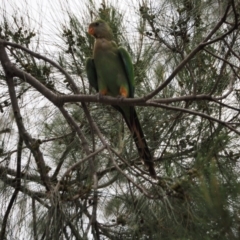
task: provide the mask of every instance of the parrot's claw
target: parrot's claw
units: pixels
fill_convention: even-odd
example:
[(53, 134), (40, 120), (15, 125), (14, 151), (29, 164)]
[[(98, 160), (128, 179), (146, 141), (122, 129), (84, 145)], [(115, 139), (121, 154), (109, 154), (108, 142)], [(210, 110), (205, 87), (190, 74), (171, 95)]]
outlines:
[(121, 102), (127, 97), (120, 95), (118, 95), (117, 98), (119, 101), (120, 102)]
[(125, 99), (127, 97), (120, 95), (118, 95), (117, 98), (120, 99)]

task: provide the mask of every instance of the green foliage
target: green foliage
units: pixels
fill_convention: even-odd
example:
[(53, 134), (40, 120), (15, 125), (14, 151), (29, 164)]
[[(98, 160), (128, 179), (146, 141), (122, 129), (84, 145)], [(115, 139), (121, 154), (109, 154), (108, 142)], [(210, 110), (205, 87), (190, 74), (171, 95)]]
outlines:
[(6, 18), (3, 19), (2, 24), (0, 28), (0, 38), (5, 40), (15, 42), (24, 45), (29, 45), (29, 44), (34, 36), (35, 38), (36, 33), (35, 32), (24, 27), (24, 23), (23, 18), (19, 19), (17, 17), (13, 17), (13, 20), (16, 25), (15, 29), (12, 29), (9, 25)]
[[(128, 4), (129, 9), (133, 8), (131, 16), (119, 8), (104, 1), (98, 5), (90, 0), (87, 6), (88, 12), (77, 13), (64, 9), (66, 21), (60, 19), (59, 39), (53, 44), (40, 39), (42, 35), (16, 14), (12, 18), (2, 14), (0, 32), (0, 39), (18, 44), (33, 50), (31, 54), (13, 45), (4, 45), (8, 55), (15, 67), (29, 74), (37, 81), (31, 85), (24, 74), (16, 76), (12, 70), (14, 88), (7, 85), (10, 76), (0, 68), (0, 110), (2, 115), (0, 133), (0, 187), (2, 206), (0, 220), (2, 227), (7, 217), (5, 239), (14, 239), (19, 229), (26, 232), (26, 239), (106, 239), (210, 239), (239, 239), (239, 197), (240, 193), (239, 178), (239, 53), (239, 30), (234, 27), (239, 18), (239, 3), (235, 1), (217, 1), (170, 0), (154, 2), (143, 1), (138, 5)], [(127, 49), (133, 60), (136, 82), (135, 97), (147, 96), (161, 86), (160, 90), (146, 102), (142, 101), (136, 108), (143, 131), (154, 159), (158, 180), (152, 180), (141, 163), (132, 138), (120, 114), (108, 104), (101, 104), (100, 98), (94, 102), (84, 99), (84, 95), (92, 95), (96, 92), (90, 88), (86, 75), (85, 66), (86, 59), (92, 56), (94, 40), (87, 32), (88, 24), (99, 17), (110, 23), (116, 43)], [(227, 4), (231, 6), (224, 24), (219, 25), (209, 40), (202, 42), (216, 26), (226, 10)], [(60, 99), (64, 96), (72, 97), (70, 102), (55, 102), (48, 96), (49, 92)], [(6, 213), (14, 191), (18, 191), (17, 196), (9, 215)], [(17, 148), (19, 135), (24, 136), (24, 145), (20, 152)], [(48, 60), (39, 58), (38, 52), (59, 64), (58, 69)], [(10, 95), (14, 90), (20, 110), (14, 108), (14, 102)], [(80, 93), (83, 98), (81, 103), (72, 96)], [(15, 169), (20, 157), (21, 173)], [(18, 179), (21, 179), (21, 188), (17, 186)], [(72, 79), (64, 74), (61, 68), (69, 74)], [(44, 167), (38, 163), (43, 158)], [(50, 188), (45, 188), (49, 180)], [(45, 49), (51, 44), (49, 52)], [(42, 172), (46, 168), (46, 177)], [(76, 89), (71, 80), (77, 85)]]

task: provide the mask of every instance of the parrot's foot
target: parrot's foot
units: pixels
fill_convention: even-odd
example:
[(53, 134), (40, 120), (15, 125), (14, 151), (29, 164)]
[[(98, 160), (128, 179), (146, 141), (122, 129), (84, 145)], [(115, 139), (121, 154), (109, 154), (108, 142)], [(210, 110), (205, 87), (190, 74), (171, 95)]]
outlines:
[(125, 99), (127, 97), (120, 95), (118, 95), (117, 98), (121, 99)]
[(119, 101), (119, 103), (127, 97), (120, 95), (117, 96), (117, 97)]
[(107, 94), (107, 90), (105, 89), (103, 90), (102, 90), (97, 93), (97, 97), (98, 101), (104, 96)]
[(121, 85), (120, 89), (119, 93), (120, 91), (120, 96), (124, 97), (124, 98), (128, 97), (128, 92), (126, 88), (122, 86)]
[(107, 95), (108, 91), (107, 88), (104, 88), (100, 90), (99, 93), (99, 94), (103, 95)]
[(98, 101), (104, 96), (107, 94), (107, 89), (103, 89), (101, 90), (97, 93), (97, 97)]

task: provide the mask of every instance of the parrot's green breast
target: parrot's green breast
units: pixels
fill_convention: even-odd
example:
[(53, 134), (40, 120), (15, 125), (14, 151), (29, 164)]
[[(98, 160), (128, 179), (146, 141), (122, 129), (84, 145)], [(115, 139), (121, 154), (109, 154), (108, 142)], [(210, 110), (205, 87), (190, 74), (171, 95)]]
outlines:
[[(89, 25), (89, 29), (88, 31), (95, 39), (93, 58), (89, 58), (86, 63), (86, 69), (89, 82), (94, 89), (103, 95), (109, 95), (115, 97), (119, 96), (133, 98), (134, 96), (134, 89), (135, 85), (134, 78), (134, 69), (130, 55), (123, 47), (117, 47), (116, 43), (113, 42), (113, 35), (111, 29), (105, 21), (101, 20), (97, 20)], [(112, 106), (121, 113), (128, 127), (132, 134), (140, 157), (144, 162), (148, 168), (150, 174), (153, 178), (157, 178), (151, 153), (149, 149), (134, 107), (125, 105), (118, 104)]]
[(94, 58), (98, 80), (99, 88), (99, 92), (106, 91), (106, 95), (114, 96), (115, 97), (120, 95), (120, 88), (123, 87), (129, 94), (129, 84), (127, 78), (126, 73), (124, 69), (123, 64), (118, 52), (118, 49), (113, 42), (107, 41), (103, 39), (97, 39), (95, 43)]

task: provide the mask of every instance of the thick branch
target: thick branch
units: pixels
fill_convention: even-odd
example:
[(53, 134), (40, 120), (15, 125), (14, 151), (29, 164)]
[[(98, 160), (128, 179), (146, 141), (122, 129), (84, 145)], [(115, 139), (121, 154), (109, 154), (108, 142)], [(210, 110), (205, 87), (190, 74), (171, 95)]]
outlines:
[(18, 128), (20, 134), (23, 140), (26, 145), (31, 151), (33, 154), (41, 176), (41, 178), (47, 190), (50, 190), (50, 180), (47, 174), (46, 168), (42, 153), (40, 150), (38, 141), (37, 141), (31, 137), (25, 128), (18, 103), (14, 86), (12, 71), (11, 71), (13, 67), (9, 59), (3, 46), (0, 43), (0, 59), (4, 70), (6, 75), (6, 79), (8, 86), (9, 93), (13, 110), (14, 115)]
[(57, 100), (57, 95), (56, 95), (53, 93), (40, 82), (35, 78), (31, 75), (19, 69), (13, 64), (11, 62), (6, 52), (6, 50), (2, 42), (1, 41), (3, 40), (0, 40), (0, 60), (7, 78), (7, 76), (15, 77), (18, 77), (24, 81), (25, 81), (35, 88), (36, 89), (49, 100), (55, 104), (60, 102), (58, 101)]
[(14, 48), (20, 49), (24, 51), (34, 57), (38, 59), (41, 59), (49, 63), (57, 69), (64, 75), (65, 75), (72, 88), (74, 89), (74, 92), (78, 91), (77, 87), (74, 82), (70, 75), (58, 64), (52, 60), (46, 57), (27, 48), (23, 46), (16, 43), (10, 42), (3, 40), (0, 39), (0, 45), (1, 43), (5, 46), (10, 46)]

